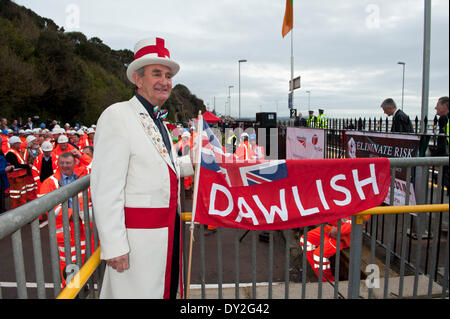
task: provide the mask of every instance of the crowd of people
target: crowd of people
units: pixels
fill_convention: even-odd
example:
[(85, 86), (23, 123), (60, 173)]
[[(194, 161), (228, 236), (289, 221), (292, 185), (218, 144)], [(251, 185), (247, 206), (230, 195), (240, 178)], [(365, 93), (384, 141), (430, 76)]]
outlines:
[(7, 191), (9, 188), (11, 210), (37, 197), (43, 182), (58, 171), (58, 160), (61, 155), (66, 152), (72, 153), (76, 159), (75, 172), (80, 176), (89, 173), (91, 163), (93, 155), (93, 141), (95, 133), (95, 124), (90, 128), (77, 126), (72, 127), (67, 122), (64, 128), (55, 123), (51, 130), (45, 128), (45, 124), (34, 128), (33, 122), (27, 122), (27, 129), (17, 128), (17, 120), (8, 128), (6, 119), (1, 118), (1, 145), (2, 169), (6, 175), (2, 180), (3, 189)]
[[(5, 193), (9, 195), (9, 208), (13, 209), (23, 205), (37, 198), (49, 193), (90, 173), (94, 149), (93, 144), (95, 132), (95, 124), (91, 127), (66, 125), (62, 129), (56, 122), (50, 131), (43, 126), (35, 128), (30, 123), (27, 129), (13, 129), (7, 126), (7, 121), (2, 119), (0, 163), (0, 173), (2, 173), (2, 199), (4, 198)], [(56, 233), (63, 285), (67, 276), (65, 272), (66, 261), (63, 228), (62, 204), (55, 206), (55, 213)], [(71, 233), (70, 240), (72, 262), (76, 262), (74, 231), (72, 212), (74, 203), (69, 198), (68, 205), (68, 210)], [(81, 251), (83, 260), (85, 255), (84, 216), (82, 199), (80, 196), (79, 201), (80, 233), (82, 246)], [(41, 225), (47, 223), (48, 212), (39, 217)], [(2, 206), (6, 205), (2, 200)], [(89, 199), (89, 207), (92, 206)]]

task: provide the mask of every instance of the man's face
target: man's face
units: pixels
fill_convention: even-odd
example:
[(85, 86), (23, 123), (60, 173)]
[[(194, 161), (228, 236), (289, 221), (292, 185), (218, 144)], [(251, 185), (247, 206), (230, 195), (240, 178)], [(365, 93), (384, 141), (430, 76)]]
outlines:
[(59, 160), (59, 166), (61, 173), (67, 176), (71, 176), (73, 172), (73, 170), (75, 166), (75, 161), (73, 157), (69, 156), (70, 157), (60, 157)]
[(137, 73), (134, 74), (136, 84), (138, 88), (138, 93), (142, 96), (152, 104), (156, 106), (162, 106), (166, 101), (169, 97), (172, 89), (172, 77), (173, 75), (169, 67), (162, 65), (149, 65), (145, 67), (144, 77), (139, 77)]
[(12, 144), (9, 146), (13, 149), (17, 151), (20, 151), (21, 147), (21, 143), (15, 143), (13, 144)]
[(68, 147), (68, 143), (67, 142), (65, 143), (61, 143), (57, 144), (59, 145), (61, 150), (64, 151), (66, 151)]
[(438, 116), (442, 116), (448, 114), (449, 112), (449, 111), (448, 107), (444, 104), (443, 104), (439, 101), (438, 100), (436, 107), (435, 106), (436, 113)]
[(43, 151), (44, 156), (49, 157), (52, 155), (52, 151)]
[(83, 153), (87, 155), (92, 158), (93, 158), (93, 154), (89, 148), (84, 148), (83, 151)]
[(391, 116), (394, 112), (393, 113), (393, 108), (389, 107), (382, 107), (383, 110), (386, 115)]
[(74, 144), (77, 144), (78, 143), (80, 139), (78, 135), (74, 134), (75, 135), (72, 135), (71, 139)]

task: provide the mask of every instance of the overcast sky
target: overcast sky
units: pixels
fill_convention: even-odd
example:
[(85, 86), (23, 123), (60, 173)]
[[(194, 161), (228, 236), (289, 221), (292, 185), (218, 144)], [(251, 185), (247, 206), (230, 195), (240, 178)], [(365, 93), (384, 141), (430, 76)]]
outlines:
[[(182, 68), (174, 79), (174, 84), (183, 83), (211, 109), (215, 106), (217, 112), (224, 114), (230, 84), (231, 90), (231, 115), (238, 115), (238, 60), (246, 58), (247, 63), (241, 63), (241, 116), (254, 116), (255, 112), (278, 111), (278, 116), (288, 116), (288, 96), (291, 64), (291, 33), (282, 39), (281, 30), (286, 0), (167, 0), (163, 1), (145, 0), (110, 1), (102, 0), (16, 0), (15, 2), (31, 9), (41, 16), (49, 18), (67, 31), (81, 31), (88, 37), (98, 37), (113, 49), (133, 49), (136, 41), (149, 36), (159, 36), (165, 38), (172, 57)], [(308, 95), (305, 91), (310, 91), (310, 107), (317, 114), (317, 108), (323, 108), (329, 117), (385, 117), (379, 105), (386, 97), (392, 97), (401, 108), (402, 78), (402, 66), (396, 62), (406, 62), (404, 111), (413, 118), (421, 112), (424, 11), (424, 0), (324, 0), (306, 1), (294, 0), (294, 27), (293, 38), (294, 60), (294, 76), (301, 76), (301, 88), (294, 92), (294, 107), (306, 116), (308, 108)], [(434, 117), (436, 101), (441, 96), (448, 96), (449, 84), (449, 0), (432, 0), (430, 84), (429, 115)]]

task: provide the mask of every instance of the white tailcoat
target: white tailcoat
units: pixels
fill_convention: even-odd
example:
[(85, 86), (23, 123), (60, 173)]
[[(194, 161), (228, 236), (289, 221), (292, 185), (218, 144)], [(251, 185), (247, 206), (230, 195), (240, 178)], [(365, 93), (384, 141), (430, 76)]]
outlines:
[[(114, 104), (105, 109), (98, 120), (94, 145), (94, 155), (92, 164), (91, 187), (95, 219), (99, 235), (102, 259), (109, 259), (129, 253), (129, 269), (120, 273), (108, 266), (106, 268), (100, 298), (163, 298), (167, 252), (172, 244), (168, 240), (168, 228), (146, 229), (126, 229), (125, 224), (124, 207), (139, 208), (165, 208), (169, 206), (170, 188), (169, 169), (174, 170), (178, 177), (193, 175), (193, 169), (189, 156), (174, 159), (175, 167), (173, 165), (157, 127), (138, 98), (134, 97), (128, 101)], [(172, 148), (172, 154), (176, 158), (176, 152)]]

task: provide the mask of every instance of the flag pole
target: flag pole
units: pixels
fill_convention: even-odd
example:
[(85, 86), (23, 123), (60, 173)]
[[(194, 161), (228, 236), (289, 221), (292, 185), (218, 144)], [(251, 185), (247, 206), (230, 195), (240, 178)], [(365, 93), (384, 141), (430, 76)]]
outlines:
[[(291, 105), (293, 109), (295, 108), (294, 105), (294, 85), (293, 81), (294, 77), (294, 62), (293, 43), (293, 31), (294, 29), (292, 24), (292, 28), (290, 31), (291, 35), (291, 85), (290, 89), (291, 97)], [(292, 11), (293, 9), (293, 1), (292, 3)], [(293, 17), (292, 15), (292, 19), (293, 20)], [(292, 23), (294, 22), (292, 21)]]
[(190, 227), (190, 241), (188, 261), (187, 287), (185, 299), (189, 299), (190, 295), (191, 268), (192, 262), (192, 252), (194, 237), (194, 224), (196, 209), (198, 190), (199, 184), (200, 166), (201, 154), (202, 140), (203, 120), (202, 115), (200, 110), (198, 117), (197, 138), (197, 144), (198, 146), (197, 153), (194, 160), (194, 165), (195, 169), (194, 178), (193, 202), (192, 211), (192, 215)]

